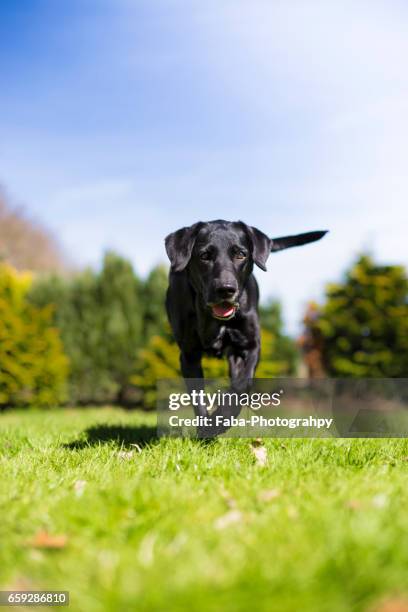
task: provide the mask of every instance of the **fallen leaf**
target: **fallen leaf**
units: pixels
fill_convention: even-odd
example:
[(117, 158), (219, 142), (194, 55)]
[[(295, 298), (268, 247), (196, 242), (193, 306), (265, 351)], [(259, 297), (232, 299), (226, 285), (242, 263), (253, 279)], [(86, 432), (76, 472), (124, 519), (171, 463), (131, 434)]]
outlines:
[(222, 488), (220, 492), (221, 495), (225, 501), (228, 507), (232, 509), (236, 507), (237, 506), (237, 502), (236, 501), (232, 496), (226, 489)]
[[(40, 563), (44, 561), (45, 557), (44, 558), (44, 554), (41, 550), (33, 548), (29, 552), (30, 559), (31, 559), (36, 562)], [(20, 590), (24, 590), (24, 589), (20, 589)], [(28, 589), (26, 589), (26, 590), (30, 590)]]
[(251, 447), (252, 452), (254, 455), (256, 460), (256, 464), (260, 466), (260, 467), (264, 467), (267, 463), (267, 451), (266, 447), (261, 444), (257, 439), (256, 441), (252, 442)]
[(361, 508), (362, 506), (362, 504), (360, 500), (356, 499), (351, 499), (346, 502), (346, 507), (347, 507), (352, 510), (357, 510)]
[(377, 508), (383, 508), (388, 505), (388, 497), (385, 493), (381, 493), (376, 495), (372, 498), (372, 505)]
[(373, 608), (373, 612), (408, 612), (408, 599), (399, 598), (391, 598), (382, 602), (377, 606)]
[(12, 583), (6, 584), (1, 586), (2, 590), (11, 591), (19, 591), (34, 590), (34, 586), (30, 579), (26, 577), (17, 577)]
[(143, 566), (147, 567), (151, 565), (154, 559), (154, 548), (157, 537), (155, 533), (147, 533), (141, 542), (139, 548), (138, 557), (140, 562)]
[(85, 480), (76, 480), (74, 484), (74, 490), (77, 497), (81, 497), (82, 496), (87, 483)]
[(68, 540), (67, 536), (63, 534), (53, 535), (43, 530), (37, 533), (28, 543), (29, 546), (36, 548), (61, 549), (65, 547)]
[(239, 510), (231, 510), (217, 519), (214, 524), (214, 525), (217, 530), (221, 530), (225, 528), (242, 520), (242, 514)]
[(170, 543), (167, 548), (167, 551), (171, 554), (169, 555), (173, 556), (179, 553), (186, 543), (188, 539), (186, 534), (184, 533), (179, 533)]
[(287, 508), (287, 513), (289, 518), (293, 519), (297, 519), (299, 515), (298, 510), (292, 505)]
[(135, 443), (131, 443), (133, 444), (130, 444), (130, 446), (135, 447), (138, 452), (138, 453), (142, 453), (142, 449), (139, 444)]
[(281, 493), (279, 489), (268, 489), (270, 490), (265, 490), (260, 492), (258, 497), (260, 501), (267, 502), (269, 502), (277, 498), (281, 495)]
[(134, 454), (134, 451), (118, 451), (118, 455), (120, 458), (128, 460), (132, 458)]

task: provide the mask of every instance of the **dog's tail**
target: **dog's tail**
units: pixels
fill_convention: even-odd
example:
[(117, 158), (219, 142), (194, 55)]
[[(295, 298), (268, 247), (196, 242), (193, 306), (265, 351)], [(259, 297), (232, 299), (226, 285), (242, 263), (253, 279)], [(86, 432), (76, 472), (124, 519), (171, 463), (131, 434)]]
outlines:
[(274, 252), (293, 247), (299, 246), (319, 240), (329, 231), (327, 229), (322, 231), (314, 231), (295, 235), (273, 238), (271, 242), (271, 252)]

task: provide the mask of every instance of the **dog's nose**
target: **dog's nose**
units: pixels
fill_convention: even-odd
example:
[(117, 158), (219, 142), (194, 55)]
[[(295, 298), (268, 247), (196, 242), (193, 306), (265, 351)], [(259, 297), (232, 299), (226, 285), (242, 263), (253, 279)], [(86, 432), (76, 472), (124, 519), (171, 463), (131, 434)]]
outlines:
[(221, 299), (228, 299), (232, 298), (235, 294), (237, 290), (237, 289), (236, 285), (230, 283), (226, 283), (221, 286), (217, 288), (217, 296)]

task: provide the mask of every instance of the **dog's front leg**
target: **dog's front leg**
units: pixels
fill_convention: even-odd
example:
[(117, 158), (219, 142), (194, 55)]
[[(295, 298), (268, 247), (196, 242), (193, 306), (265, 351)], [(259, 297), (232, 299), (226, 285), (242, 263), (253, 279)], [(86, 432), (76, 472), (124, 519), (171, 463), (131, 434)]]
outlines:
[[(180, 358), (181, 371), (183, 376), (186, 380), (186, 385), (189, 392), (195, 391), (199, 392), (204, 389), (203, 376), (203, 372), (201, 363), (202, 355), (201, 351), (189, 351), (191, 352), (182, 351)], [(200, 401), (194, 407), (194, 409), (196, 416), (207, 416), (207, 408), (205, 404)]]
[[(252, 381), (259, 358), (260, 350), (258, 345), (252, 349), (244, 352), (236, 353), (232, 351), (228, 354), (229, 370), (230, 374), (231, 384), (229, 391), (240, 394), (248, 392)], [(238, 417), (241, 411), (242, 407), (240, 402), (231, 400), (228, 404), (219, 406), (216, 409), (212, 414), (213, 423), (217, 423), (217, 416), (228, 417)], [(231, 426), (222, 424), (200, 429), (200, 437), (212, 438), (229, 430)]]
[(203, 372), (201, 363), (202, 355), (201, 351), (181, 351), (180, 360), (181, 371), (184, 378), (187, 379), (199, 379), (203, 378)]
[(231, 388), (238, 393), (242, 393), (248, 391), (255, 374), (256, 367), (259, 361), (260, 349), (258, 345), (253, 348), (249, 349), (243, 354), (239, 354), (231, 353), (228, 358), (229, 364), (229, 369), (231, 381)]

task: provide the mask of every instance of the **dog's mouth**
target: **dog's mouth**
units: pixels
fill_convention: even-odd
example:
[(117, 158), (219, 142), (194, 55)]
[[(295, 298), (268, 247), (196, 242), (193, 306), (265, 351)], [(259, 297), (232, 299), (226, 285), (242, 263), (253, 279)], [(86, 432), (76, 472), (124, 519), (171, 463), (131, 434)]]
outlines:
[(228, 320), (234, 317), (238, 307), (238, 305), (234, 303), (224, 301), (219, 303), (210, 305), (212, 316), (217, 319), (222, 320)]

